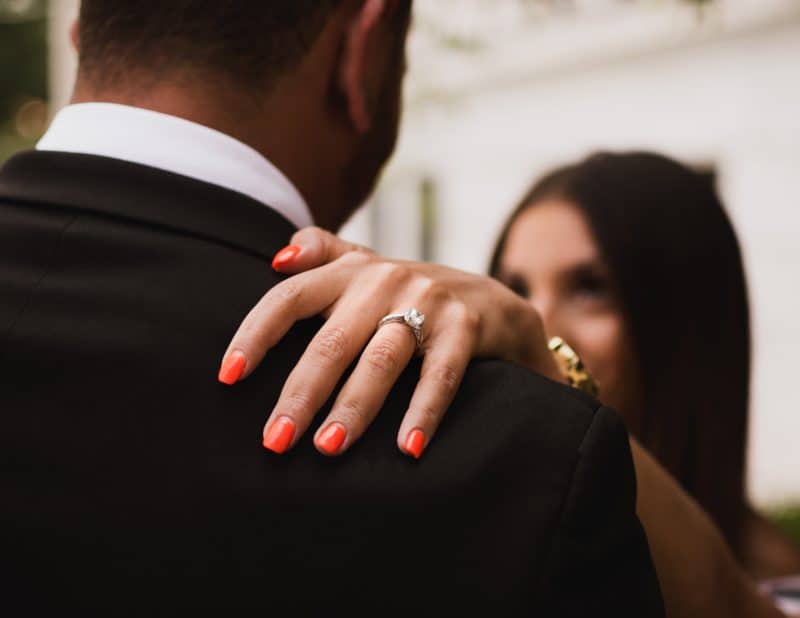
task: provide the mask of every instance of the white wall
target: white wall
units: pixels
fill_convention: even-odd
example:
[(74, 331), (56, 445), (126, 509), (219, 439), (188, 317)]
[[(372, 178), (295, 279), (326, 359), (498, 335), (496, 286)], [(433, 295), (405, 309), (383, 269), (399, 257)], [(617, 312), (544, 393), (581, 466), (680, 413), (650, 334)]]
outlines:
[[(416, 216), (412, 199), (391, 200), (411, 178), (431, 175), (437, 183), (440, 226), (437, 232), (437, 261), (471, 270), (483, 271), (500, 225), (527, 185), (550, 166), (570, 161), (595, 149), (648, 148), (692, 162), (715, 163), (720, 174), (721, 190), (739, 234), (746, 258), (754, 312), (755, 366), (750, 448), (750, 491), (755, 502), (764, 505), (800, 498), (800, 394), (793, 377), (800, 372), (800, 186), (800, 20), (796, 11), (792, 19), (736, 36), (668, 48), (664, 50), (558, 72), (545, 73), (501, 87), (493, 87), (416, 106), (407, 117), (400, 149), (386, 176), (383, 195), (379, 192), (380, 212), (392, 211), (392, 218)], [(394, 238), (388, 252), (405, 258), (417, 255), (415, 239)], [(368, 242), (370, 237), (352, 227), (345, 233)]]

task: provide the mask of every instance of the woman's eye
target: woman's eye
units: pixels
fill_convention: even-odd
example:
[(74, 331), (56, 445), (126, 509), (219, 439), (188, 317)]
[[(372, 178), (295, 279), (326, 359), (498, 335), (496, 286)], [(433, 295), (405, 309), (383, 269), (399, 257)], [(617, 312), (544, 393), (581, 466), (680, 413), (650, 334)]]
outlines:
[(574, 284), (574, 292), (579, 295), (594, 299), (605, 298), (609, 291), (609, 286), (607, 280), (601, 276), (596, 275), (586, 274), (578, 277)]
[(524, 280), (520, 277), (513, 276), (508, 278), (505, 283), (508, 288), (519, 296), (526, 299), (529, 297), (529, 289), (527, 285)]

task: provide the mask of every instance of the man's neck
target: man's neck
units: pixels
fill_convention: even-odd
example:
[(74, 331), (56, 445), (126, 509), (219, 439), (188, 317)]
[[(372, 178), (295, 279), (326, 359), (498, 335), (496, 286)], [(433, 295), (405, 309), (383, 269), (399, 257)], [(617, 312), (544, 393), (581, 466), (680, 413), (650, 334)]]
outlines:
[(203, 125), (224, 133), (253, 148), (279, 169), (297, 188), (307, 203), (317, 224), (328, 229), (337, 229), (346, 215), (346, 207), (335, 202), (340, 193), (337, 181), (342, 174), (335, 157), (326, 156), (330, 151), (324, 140), (325, 130), (315, 118), (315, 110), (311, 109), (306, 97), (277, 94), (266, 102), (242, 95), (233, 88), (219, 87), (207, 90), (162, 86), (143, 88), (135, 93), (130, 90), (123, 91), (87, 89), (79, 79), (71, 103), (101, 102), (127, 105), (171, 115)]

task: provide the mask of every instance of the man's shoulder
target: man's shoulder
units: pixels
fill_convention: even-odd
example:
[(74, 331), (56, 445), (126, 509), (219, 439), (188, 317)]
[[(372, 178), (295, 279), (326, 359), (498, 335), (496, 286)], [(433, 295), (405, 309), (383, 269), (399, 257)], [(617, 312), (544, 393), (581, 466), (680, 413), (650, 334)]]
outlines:
[(601, 406), (598, 401), (571, 387), (557, 383), (518, 365), (498, 360), (479, 359), (471, 363), (445, 422), (474, 422), (488, 438), (492, 436), (509, 445), (523, 443), (541, 457), (553, 457), (552, 447), (564, 456), (575, 454)]
[(556, 382), (517, 364), (497, 359), (476, 359), (470, 363), (461, 388), (465, 393), (478, 394), (471, 391), (485, 390), (486, 385), (490, 385), (495, 390), (500, 392), (500, 397), (505, 401), (532, 400), (544, 406), (555, 405), (578, 409), (590, 414), (600, 408), (600, 402), (578, 389)]
[(415, 361), (401, 377), (372, 426), (353, 450), (353, 466), (364, 456), (371, 462), (368, 474), (385, 474), (403, 485), (405, 478), (424, 472), (432, 490), (446, 496), (463, 489), (464, 495), (485, 496), (489, 505), (495, 500), (488, 495), (498, 486), (508, 496), (520, 501), (535, 500), (537, 505), (530, 514), (532, 526), (539, 516), (542, 529), (554, 524), (554, 519), (572, 483), (572, 476), (588, 436), (599, 430), (601, 434), (616, 433), (620, 425), (613, 413), (598, 402), (567, 386), (558, 384), (519, 366), (496, 360), (475, 360), (470, 364), (456, 396), (418, 466), (395, 466), (390, 443), (394, 443), (397, 430), (420, 378), (421, 362)]

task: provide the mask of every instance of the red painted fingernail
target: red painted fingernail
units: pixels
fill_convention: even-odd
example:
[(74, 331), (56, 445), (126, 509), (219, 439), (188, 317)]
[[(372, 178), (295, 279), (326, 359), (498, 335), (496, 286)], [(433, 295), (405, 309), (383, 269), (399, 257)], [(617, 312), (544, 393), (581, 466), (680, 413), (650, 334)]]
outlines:
[(273, 259), (272, 266), (274, 270), (279, 270), (293, 261), (301, 251), (301, 247), (294, 245), (290, 245), (278, 252)]
[(263, 447), (278, 454), (283, 454), (289, 447), (295, 434), (296, 428), (295, 423), (290, 419), (286, 417), (281, 417), (272, 424), (263, 439)]
[(224, 384), (228, 385), (232, 385), (238, 382), (244, 372), (246, 364), (246, 357), (242, 352), (236, 351), (227, 356), (223, 363), (218, 375), (218, 380)]
[(425, 435), (421, 430), (417, 429), (411, 431), (407, 438), (405, 445), (405, 450), (417, 460), (421, 457), (425, 444)]
[(346, 436), (346, 430), (341, 424), (333, 423), (320, 433), (316, 440), (317, 447), (324, 453), (328, 455), (335, 455), (342, 445)]

